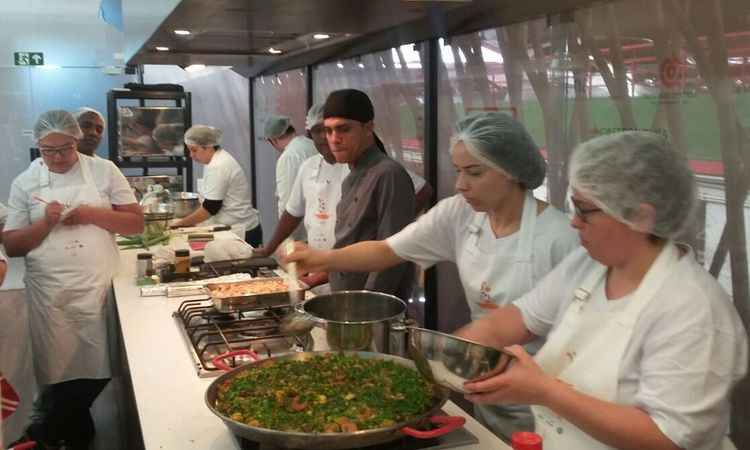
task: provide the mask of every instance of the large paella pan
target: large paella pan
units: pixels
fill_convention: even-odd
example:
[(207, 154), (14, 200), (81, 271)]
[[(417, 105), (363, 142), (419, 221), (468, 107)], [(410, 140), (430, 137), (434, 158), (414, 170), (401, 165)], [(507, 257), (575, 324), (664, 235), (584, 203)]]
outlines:
[[(447, 390), (438, 386), (425, 383), (418, 374), (412, 361), (398, 356), (367, 352), (304, 352), (283, 355), (247, 364), (224, 374), (212, 382), (206, 393), (205, 400), (212, 412), (222, 419), (231, 431), (242, 438), (278, 447), (298, 449), (350, 449), (386, 443), (408, 435), (419, 438), (430, 438), (445, 434), (464, 425), (463, 417), (434, 417), (447, 398)], [(379, 370), (376, 378), (382, 380), (385, 374), (396, 379), (382, 381), (386, 386), (385, 394), (373, 395), (375, 391), (355, 390), (368, 384), (362, 370)], [(327, 395), (313, 392), (309, 387), (329, 379), (340, 383)], [(328, 402), (341, 404), (341, 397), (355, 405), (344, 410), (333, 407), (321, 415), (319, 406)], [(412, 428), (428, 422), (441, 426), (428, 432)], [(273, 381), (270, 377), (281, 375), (282, 386), (270, 387)], [(364, 406), (356, 396), (369, 396), (373, 401)], [(352, 366), (361, 372), (347, 372)], [(356, 376), (358, 380), (348, 380), (345, 376)], [(395, 399), (392, 404), (386, 403), (388, 398)], [(297, 389), (294, 385), (293, 378), (300, 385)], [(303, 373), (311, 368), (314, 372)], [(292, 376), (293, 371), (301, 378)]]

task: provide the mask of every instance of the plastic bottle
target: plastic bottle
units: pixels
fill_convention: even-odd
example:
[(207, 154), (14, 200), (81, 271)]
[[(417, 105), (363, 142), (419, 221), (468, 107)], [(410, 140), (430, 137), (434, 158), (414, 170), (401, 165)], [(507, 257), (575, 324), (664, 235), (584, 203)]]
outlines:
[(514, 432), (511, 438), (511, 442), (513, 450), (542, 450), (542, 437), (538, 434), (531, 432)]

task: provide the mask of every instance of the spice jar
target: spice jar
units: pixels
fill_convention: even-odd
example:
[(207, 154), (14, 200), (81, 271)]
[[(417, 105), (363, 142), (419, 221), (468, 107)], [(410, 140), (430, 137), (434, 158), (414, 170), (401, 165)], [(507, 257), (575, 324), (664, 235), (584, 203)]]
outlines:
[(153, 272), (153, 258), (151, 253), (140, 253), (137, 255), (136, 272), (138, 278), (143, 278), (148, 276), (148, 272)]
[(180, 249), (175, 251), (175, 273), (188, 273), (190, 269), (190, 254), (189, 250), (185, 249)]
[(531, 432), (513, 432), (511, 438), (512, 448), (515, 450), (542, 450), (542, 437), (538, 434)]

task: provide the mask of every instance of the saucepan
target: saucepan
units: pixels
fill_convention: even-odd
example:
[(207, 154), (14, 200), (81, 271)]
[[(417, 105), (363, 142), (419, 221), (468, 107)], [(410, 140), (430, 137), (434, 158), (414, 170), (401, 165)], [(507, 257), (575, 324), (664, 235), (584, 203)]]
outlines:
[(406, 325), (410, 323), (406, 318), (406, 304), (397, 297), (382, 293), (364, 290), (357, 291), (340, 291), (317, 296), (295, 306), (296, 311), (309, 320), (325, 328), (328, 345), (332, 350), (353, 351), (370, 351), (403, 355), (406, 348), (405, 335)]

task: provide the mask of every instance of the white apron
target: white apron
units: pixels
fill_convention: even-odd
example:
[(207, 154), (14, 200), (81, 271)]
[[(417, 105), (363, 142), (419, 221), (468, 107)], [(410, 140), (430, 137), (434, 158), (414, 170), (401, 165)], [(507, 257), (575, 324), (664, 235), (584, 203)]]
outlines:
[[(502, 304), (516, 299), (533, 288), (533, 249), (534, 231), (537, 218), (537, 205), (531, 191), (526, 190), (517, 246), (515, 253), (507, 255), (488, 254), (488, 250), (480, 248), (479, 236), (483, 229), (483, 222), (488, 219), (486, 215), (479, 215), (469, 228), (470, 234), (467, 244), (463, 252), (460, 268), (462, 281), (466, 277), (476, 280), (477, 275), (483, 277), (478, 292), (464, 281), (464, 286), (471, 311), (472, 320), (476, 320)], [(474, 411), (478, 419), (499, 436), (509, 439), (513, 431), (530, 430), (533, 425), (533, 419), (526, 405), (475, 405)], [(502, 271), (506, 271), (508, 266), (513, 267), (511, 282), (499, 282)], [(526, 346), (527, 351), (532, 354), (542, 345), (535, 342)]]
[[(631, 339), (634, 327), (640, 314), (649, 303), (679, 263), (679, 250), (671, 241), (666, 244), (638, 287), (628, 300), (624, 309), (617, 311), (596, 311), (588, 302), (592, 294), (605, 279), (607, 271), (605, 266), (598, 265), (574, 292), (574, 299), (564, 314), (560, 323), (547, 338), (546, 344), (534, 358), (544, 372), (572, 385), (579, 391), (604, 401), (615, 402), (617, 398), (620, 362)], [(546, 407), (532, 406), (535, 420), (536, 432), (544, 438), (544, 450), (608, 450), (613, 448), (596, 440)]]
[[(107, 346), (105, 303), (112, 276), (117, 271), (118, 255), (112, 233), (94, 225), (66, 226), (59, 222), (38, 247), (29, 252), (26, 257), (26, 287), (29, 300), (29, 316), (37, 380), (40, 386), (81, 378), (110, 378), (110, 373)], [(76, 186), (51, 188), (48, 170), (45, 165), (40, 173), (40, 197), (48, 201), (57, 201), (73, 208), (83, 204), (111, 209), (110, 200), (100, 194), (94, 182), (88, 162), (79, 158), (80, 172), (84, 183)], [(31, 211), (31, 221), (35, 222), (44, 216), (45, 204), (35, 204)]]
[[(236, 236), (244, 241), (246, 231), (248, 231), (246, 225), (241, 223), (229, 224), (221, 222), (220, 220), (223, 216), (220, 211), (217, 215), (212, 215), (207, 219), (195, 225), (196, 226), (201, 227), (225, 225), (230, 227), (230, 231)], [(203, 179), (199, 179), (197, 185), (197, 192), (199, 195), (201, 206), (205, 198), (203, 186)]]
[(314, 248), (321, 249), (332, 249), (335, 243), (335, 221), (336, 207), (341, 196), (341, 182), (343, 178), (336, 179), (335, 175), (340, 171), (337, 165), (330, 165), (322, 157), (315, 169), (311, 174), (313, 193), (304, 193), (306, 199), (304, 220), (309, 245)]
[(4, 378), (0, 382), (3, 397), (2, 406), (2, 420), (0, 444), (4, 442), (6, 446), (21, 437), (28, 423), (28, 418), (31, 411), (36, 387), (33, 366), (33, 360), (29, 332), (27, 305), (23, 288), (11, 290), (0, 290), (0, 378)]

